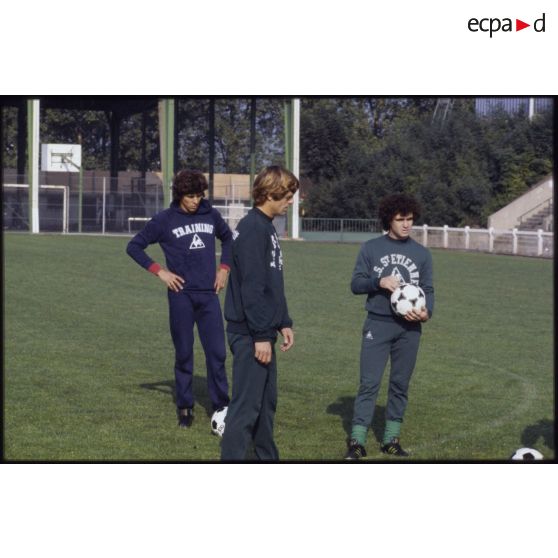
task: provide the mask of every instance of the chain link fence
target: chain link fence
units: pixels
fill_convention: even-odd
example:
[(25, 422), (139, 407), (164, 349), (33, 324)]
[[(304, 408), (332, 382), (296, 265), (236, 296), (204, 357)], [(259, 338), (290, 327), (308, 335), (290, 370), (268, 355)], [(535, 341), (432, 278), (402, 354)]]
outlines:
[[(77, 174), (64, 174), (66, 183), (61, 183), (59, 174), (41, 172), (39, 192), (39, 231), (44, 232), (72, 233), (133, 234), (142, 228), (149, 219), (165, 207), (162, 182), (151, 179), (133, 178), (124, 185), (108, 177), (84, 177), (81, 189), (81, 224), (79, 219), (80, 189)], [(554, 239), (552, 232), (535, 231), (439, 227), (423, 226), (413, 227), (412, 235), (417, 241), (429, 247), (553, 258)], [(379, 219), (331, 219), (301, 218), (300, 223), (300, 238), (313, 241), (362, 242), (382, 234)], [(3, 225), (5, 231), (29, 231), (29, 189), (26, 176), (13, 174), (6, 177), (3, 184)], [(226, 200), (216, 200), (214, 206), (233, 229), (251, 207), (241, 203), (230, 203)], [(280, 236), (285, 236), (288, 229), (287, 220), (283, 217), (273, 221)]]
[[(80, 220), (80, 188), (78, 175), (66, 173), (62, 174), (41, 172), (39, 179), (39, 232), (132, 234), (140, 230), (153, 215), (164, 209), (165, 205), (162, 182), (152, 179), (133, 178), (122, 185), (122, 180), (108, 177), (84, 177), (81, 187), (81, 224)], [(3, 179), (3, 215), (4, 231), (29, 231), (29, 188), (26, 175), (11, 174)], [(216, 206), (232, 229), (239, 221), (250, 208), (241, 203), (230, 203), (226, 200), (216, 200)]]
[(378, 219), (352, 219), (330, 218), (302, 218), (300, 221), (301, 225), (300, 236), (307, 240), (322, 241), (345, 242), (362, 242), (366, 240), (382, 234), (380, 222)]
[[(164, 207), (164, 197), (161, 183), (133, 177), (127, 185), (119, 184), (117, 178), (86, 176), (80, 188), (79, 175), (67, 173), (62, 174), (41, 172), (39, 178), (39, 231), (44, 232), (68, 232), (123, 233), (131, 231)], [(29, 230), (29, 188), (26, 175), (12, 175), (4, 177), (3, 188), (3, 206), (4, 230)], [(80, 220), (80, 196), (81, 198), (81, 223)]]

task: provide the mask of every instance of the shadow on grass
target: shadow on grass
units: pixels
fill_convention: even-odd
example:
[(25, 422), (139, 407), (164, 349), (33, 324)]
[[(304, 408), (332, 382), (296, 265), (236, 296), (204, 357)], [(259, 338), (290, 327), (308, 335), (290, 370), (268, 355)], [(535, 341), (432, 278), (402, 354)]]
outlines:
[(521, 442), (524, 447), (534, 447), (537, 441), (542, 437), (544, 445), (551, 450), (555, 450), (554, 435), (554, 422), (547, 419), (541, 419), (535, 424), (527, 426), (524, 430), (521, 437)]
[[(207, 392), (207, 384), (205, 378), (198, 377), (194, 375), (192, 385), (196, 402), (196, 406), (200, 406), (204, 408), (208, 417), (211, 417), (213, 410), (212, 405)], [(174, 405), (176, 406), (176, 392), (174, 380), (166, 380), (158, 382), (138, 384), (141, 388), (159, 392), (169, 395)]]
[[(338, 415), (342, 420), (342, 427), (347, 435), (347, 440), (351, 435), (354, 401), (354, 397), (340, 397), (337, 401), (329, 405), (326, 410), (327, 414)], [(384, 406), (376, 405), (373, 419), (371, 427), (374, 436), (378, 442), (382, 442), (385, 423), (385, 413), (386, 409)]]

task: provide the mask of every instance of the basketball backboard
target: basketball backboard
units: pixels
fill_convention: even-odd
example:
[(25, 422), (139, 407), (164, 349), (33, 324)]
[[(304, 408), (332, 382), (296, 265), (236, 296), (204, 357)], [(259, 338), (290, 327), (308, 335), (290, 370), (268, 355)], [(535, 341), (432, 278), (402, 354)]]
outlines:
[(41, 149), (41, 171), (48, 171), (78, 172), (81, 165), (81, 145), (77, 144), (42, 144)]

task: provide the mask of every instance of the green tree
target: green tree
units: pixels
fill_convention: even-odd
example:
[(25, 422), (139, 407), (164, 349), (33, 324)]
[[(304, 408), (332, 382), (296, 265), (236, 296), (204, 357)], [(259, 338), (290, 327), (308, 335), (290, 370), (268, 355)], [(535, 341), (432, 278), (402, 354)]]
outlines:
[(159, 140), (158, 113), (157, 109), (153, 109), (141, 113), (136, 113), (126, 118), (122, 119), (120, 126), (119, 157), (119, 170), (137, 171), (142, 169), (142, 131), (145, 125), (145, 172), (155, 172), (161, 169)]
[(3, 106), (0, 108), (1, 112), (2, 146), (3, 156), (2, 156), (4, 168), (11, 168), (15, 169), (17, 166), (17, 109), (16, 107)]
[(64, 109), (46, 109), (41, 111), (41, 120), (40, 125), (41, 143), (57, 143), (78, 144), (82, 145), (82, 164), (85, 169), (108, 168), (110, 153), (110, 133), (108, 123), (104, 113), (100, 111), (84, 111)]
[(448, 117), (443, 121), (432, 119), (435, 99), (397, 99), (361, 99), (353, 100), (317, 99), (305, 104), (302, 125), (302, 174), (310, 182), (304, 207), (309, 217), (375, 217), (379, 198), (390, 192), (407, 192), (415, 194), (423, 206), (423, 222), (433, 225), (469, 226), (486, 226), (487, 216), (521, 194), (552, 169), (552, 113), (541, 114), (529, 122), (524, 114), (512, 115), (501, 113), (488, 118), (479, 118), (474, 114), (474, 99), (458, 99)]
[[(251, 99), (215, 99), (215, 172), (240, 173), (250, 173), (250, 121)], [(205, 99), (179, 99), (180, 106), (178, 114), (179, 142), (178, 157), (181, 165), (204, 169), (208, 169), (209, 153), (209, 101)], [(267, 164), (283, 162), (284, 156), (283, 121), (283, 99), (256, 99), (256, 165), (258, 169)]]

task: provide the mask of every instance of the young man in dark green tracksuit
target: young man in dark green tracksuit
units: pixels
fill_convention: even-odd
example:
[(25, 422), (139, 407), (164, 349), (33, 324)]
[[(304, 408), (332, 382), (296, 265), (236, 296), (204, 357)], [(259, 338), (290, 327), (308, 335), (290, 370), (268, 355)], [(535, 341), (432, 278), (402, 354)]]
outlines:
[[(365, 307), (368, 314), (363, 326), (360, 363), (360, 386), (355, 400), (351, 434), (345, 459), (357, 459), (366, 456), (365, 443), (368, 429), (372, 422), (377, 397), (387, 360), (391, 357), (391, 366), (386, 414), (386, 423), (381, 451), (388, 454), (402, 456), (408, 455), (399, 442), (400, 429), (407, 403), (409, 383), (415, 366), (421, 332), (421, 323), (426, 322), (432, 315), (434, 304), (434, 296), (431, 253), (410, 237), (413, 221), (419, 217), (420, 209), (415, 199), (403, 194), (393, 194), (381, 200), (379, 210), (382, 225), (387, 234), (364, 243), (358, 255), (351, 282), (351, 289), (354, 294), (367, 294)], [(410, 283), (422, 287), (426, 297), (426, 308), (420, 311), (412, 310), (402, 318), (392, 312), (390, 304), (391, 293), (402, 283)]]
[(221, 459), (225, 461), (245, 460), (249, 445), (253, 443), (256, 459), (278, 461), (279, 455), (273, 437), (273, 426), (277, 400), (277, 375), (275, 347), (278, 331), (284, 338), (281, 351), (288, 351), (294, 343), (294, 336), (285, 298), (283, 278), (283, 259), (278, 237), (272, 222), (273, 218), (286, 213), (300, 184), (293, 174), (279, 166), (270, 166), (259, 173), (255, 180), (253, 190), (254, 207), (239, 223), (233, 234), (233, 242), (231, 271), (225, 301), (225, 315), (228, 340), (233, 356), (233, 375), (232, 397), (226, 418), (221, 448)]

